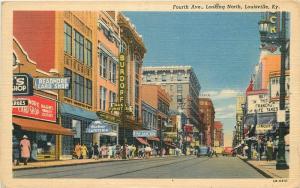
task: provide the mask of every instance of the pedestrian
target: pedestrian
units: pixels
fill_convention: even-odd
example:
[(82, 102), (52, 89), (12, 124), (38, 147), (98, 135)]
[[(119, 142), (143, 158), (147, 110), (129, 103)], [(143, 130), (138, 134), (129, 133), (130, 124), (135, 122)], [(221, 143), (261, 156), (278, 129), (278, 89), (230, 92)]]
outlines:
[(82, 158), (85, 159), (87, 158), (88, 154), (88, 150), (86, 146), (85, 145), (84, 143), (81, 148)]
[(266, 145), (267, 149), (267, 161), (271, 161), (272, 160), (273, 152), (273, 142), (271, 137), (269, 137), (269, 140), (268, 140)]
[(132, 153), (131, 157), (134, 158), (135, 157), (136, 147), (135, 145), (132, 145)]
[(151, 150), (152, 150), (150, 146), (148, 144), (145, 149), (146, 160), (147, 159), (149, 159), (151, 154)]
[(179, 148), (177, 147), (176, 146), (175, 151), (176, 156), (179, 156)]
[(276, 160), (278, 151), (278, 148), (279, 136), (276, 136), (276, 139), (274, 140), (273, 147), (273, 152), (274, 150), (273, 155), (273, 160)]
[(142, 158), (145, 158), (145, 149), (144, 144), (141, 149)]
[(113, 153), (112, 148), (113, 147), (109, 144), (107, 148), (108, 158), (108, 159), (112, 158)]
[(99, 152), (98, 147), (99, 147), (96, 141), (93, 146), (93, 158), (96, 160), (100, 159), (99, 158)]
[(19, 165), (20, 159), (20, 147), (18, 139), (17, 140), (16, 136), (13, 136), (13, 144), (12, 142), (13, 146), (13, 163), (15, 166)]
[(20, 142), (21, 153), (21, 157), (24, 163), (24, 165), (27, 165), (28, 160), (30, 157), (31, 150), (30, 141), (29, 141), (27, 136), (25, 135), (24, 135), (22, 140)]
[(121, 146), (119, 145), (120, 144), (116, 145), (116, 158), (119, 159), (120, 159)]
[(77, 144), (74, 149), (74, 151), (76, 159), (80, 159), (81, 155), (81, 147), (80, 143), (77, 143)]
[(129, 159), (130, 155), (129, 145), (128, 147), (127, 143), (125, 147), (126, 155), (126, 159)]
[(33, 161), (37, 161), (37, 152), (38, 146), (36, 142), (34, 141), (33, 141), (31, 154), (31, 158)]
[(93, 145), (91, 142), (88, 147), (88, 157), (90, 160), (93, 156)]

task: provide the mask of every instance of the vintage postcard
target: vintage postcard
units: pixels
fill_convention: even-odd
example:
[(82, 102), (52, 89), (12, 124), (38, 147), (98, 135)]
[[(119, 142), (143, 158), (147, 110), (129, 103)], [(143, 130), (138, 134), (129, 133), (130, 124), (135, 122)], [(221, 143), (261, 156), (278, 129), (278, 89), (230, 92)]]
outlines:
[(299, 176), (299, 102), (300, 98), (299, 39), (299, 21), (300, 9), (299, 2), (290, 0), (269, 2), (237, 1), (152, 1), (130, 1), (50, 2), (43, 1), (35, 2), (16, 1), (2, 3), (2, 23), (1, 100), (1, 160), (0, 187), (193, 187), (300, 187)]

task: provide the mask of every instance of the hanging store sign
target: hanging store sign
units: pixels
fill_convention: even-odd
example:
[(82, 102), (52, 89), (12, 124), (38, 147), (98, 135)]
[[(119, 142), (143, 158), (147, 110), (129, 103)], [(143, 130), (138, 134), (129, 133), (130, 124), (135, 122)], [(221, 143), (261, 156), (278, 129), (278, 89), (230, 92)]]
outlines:
[(32, 96), (33, 94), (33, 81), (32, 77), (28, 74), (24, 73), (16, 73), (14, 74), (13, 75), (13, 96)]
[(126, 90), (127, 92), (126, 88), (127, 84), (126, 83), (126, 75), (127, 77), (126, 70), (126, 65), (125, 56), (122, 52), (119, 56), (119, 80), (118, 78), (119, 84), (119, 104), (124, 104), (126, 99), (125, 96), (126, 98)]
[(156, 137), (157, 135), (157, 131), (155, 130), (133, 130), (133, 137)]
[(86, 133), (108, 133), (112, 132), (112, 127), (106, 123), (100, 120), (96, 120), (98, 121), (94, 121), (90, 123), (86, 130)]
[(62, 78), (34, 78), (34, 88), (38, 90), (57, 90), (59, 89), (66, 90), (70, 88), (70, 82), (71, 78), (69, 77), (64, 77)]
[(35, 96), (32, 96), (14, 97), (14, 100), (27, 100), (29, 105), (25, 106), (13, 106), (12, 112), (13, 114), (14, 115), (26, 117), (36, 119), (53, 122), (56, 122), (57, 109), (57, 105), (55, 100), (51, 100), (41, 96), (33, 95)]
[(279, 101), (270, 101), (269, 99), (269, 95), (267, 94), (257, 94), (255, 95), (248, 95), (247, 98), (247, 113), (250, 114), (254, 114), (255, 112), (260, 113), (277, 112), (279, 109)]
[(256, 133), (259, 134), (263, 134), (270, 130), (272, 130), (273, 126), (272, 124), (257, 124), (256, 127)]

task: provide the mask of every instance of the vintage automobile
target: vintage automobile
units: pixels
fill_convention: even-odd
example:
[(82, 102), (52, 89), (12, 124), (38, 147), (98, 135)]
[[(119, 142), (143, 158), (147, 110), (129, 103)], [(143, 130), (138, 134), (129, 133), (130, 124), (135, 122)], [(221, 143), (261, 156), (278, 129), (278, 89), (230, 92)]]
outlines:
[(207, 156), (208, 152), (207, 154), (208, 147), (206, 146), (198, 146), (197, 148), (198, 152), (197, 153), (197, 157), (203, 156)]
[(223, 156), (233, 156), (234, 153), (234, 149), (231, 147), (224, 147), (224, 149), (222, 153)]

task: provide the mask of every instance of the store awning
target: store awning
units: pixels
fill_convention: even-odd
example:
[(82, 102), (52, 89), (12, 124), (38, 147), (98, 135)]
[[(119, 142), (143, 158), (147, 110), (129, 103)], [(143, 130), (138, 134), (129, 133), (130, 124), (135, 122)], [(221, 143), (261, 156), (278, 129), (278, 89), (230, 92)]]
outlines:
[(149, 145), (147, 141), (140, 137), (136, 137), (136, 138), (140, 143), (145, 145)]
[(74, 135), (71, 129), (68, 129), (53, 123), (52, 123), (41, 121), (36, 120), (28, 119), (13, 117), (13, 123), (20, 127), (21, 129), (34, 132), (48, 133), (52, 134), (63, 135), (72, 136)]
[(159, 141), (161, 140), (157, 137), (149, 137), (146, 139), (153, 141)]
[(62, 103), (61, 106), (61, 114), (69, 114), (71, 115), (80, 117), (89, 119), (94, 120), (95, 120), (99, 119), (95, 112), (88, 111), (74, 106), (68, 104)]

